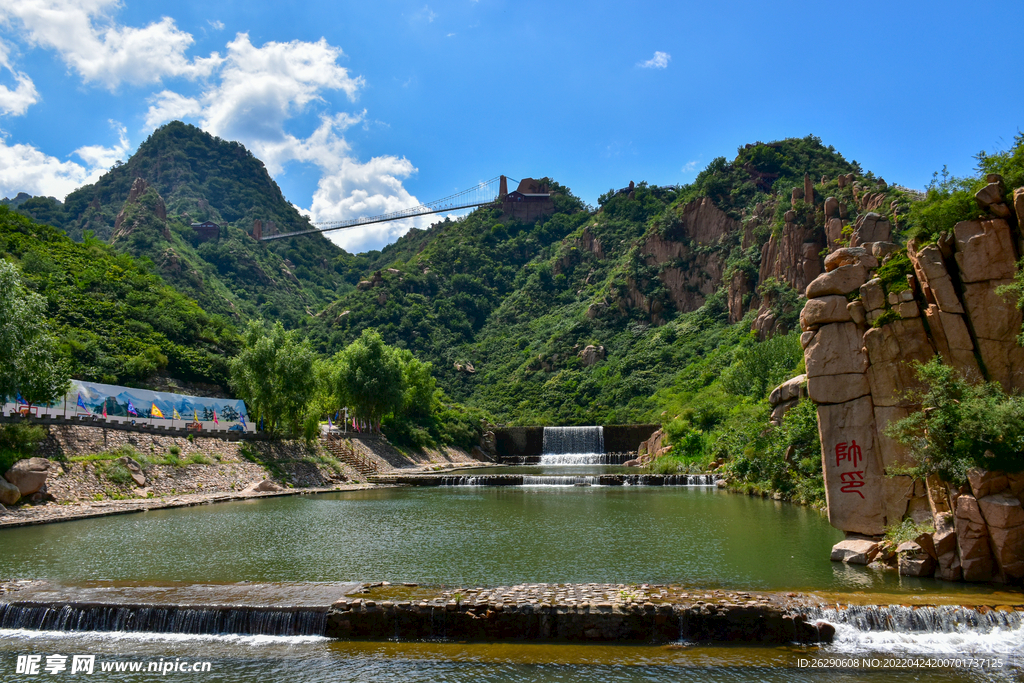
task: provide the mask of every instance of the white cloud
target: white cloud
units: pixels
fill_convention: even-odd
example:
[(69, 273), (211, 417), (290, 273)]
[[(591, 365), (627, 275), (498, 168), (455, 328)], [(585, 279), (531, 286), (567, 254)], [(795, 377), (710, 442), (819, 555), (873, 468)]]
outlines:
[(218, 20), (208, 20), (208, 24), (214, 29), (219, 31), (224, 29), (225, 25), (222, 21)]
[(690, 173), (697, 169), (699, 161), (695, 160), (691, 160), (684, 164), (681, 170), (684, 173)]
[(11, 115), (20, 116), (25, 114), (30, 106), (38, 101), (38, 93), (32, 80), (27, 74), (15, 70), (11, 64), (7, 46), (0, 41), (0, 67), (9, 72), (17, 84), (14, 90), (4, 85), (0, 85), (0, 115)]
[[(341, 91), (349, 101), (355, 101), (365, 82), (338, 64), (344, 53), (322, 39), (316, 42), (294, 41), (287, 43), (269, 42), (257, 48), (246, 34), (239, 34), (228, 44), (224, 60), (203, 92), (193, 99), (165, 89), (151, 98), (146, 122), (150, 128), (175, 118), (196, 117), (204, 129), (223, 138), (240, 141), (265, 163), (272, 176), (284, 172), (289, 162), (309, 163), (322, 172), (309, 209), (302, 209), (315, 221), (341, 220), (382, 214), (416, 206), (421, 203), (403, 187), (403, 181), (417, 171), (409, 160), (393, 156), (379, 156), (362, 163), (353, 154), (343, 132), (359, 124), (367, 125), (366, 111), (321, 114), (319, 126), (304, 139), (288, 131), (290, 121), (316, 104), (324, 102), (325, 93)], [(328, 234), (337, 244), (352, 251), (378, 247), (399, 237), (411, 227), (428, 225), (436, 216), (371, 226)]]
[(118, 0), (6, 0), (0, 7), (0, 14), (6, 18), (17, 18), (24, 26), (26, 39), (32, 44), (55, 50), (61, 55), (67, 65), (79, 73), (85, 82), (97, 82), (112, 90), (122, 82), (138, 85), (158, 82), (166, 76), (205, 77), (219, 65), (221, 58), (215, 53), (206, 58), (187, 59), (185, 52), (194, 42), (192, 35), (178, 29), (173, 19), (167, 17), (141, 28), (118, 25), (112, 18), (112, 13), (119, 8)]
[(663, 69), (667, 68), (668, 64), (671, 59), (671, 55), (665, 52), (656, 51), (651, 59), (637, 64), (642, 68), (650, 68)]
[(62, 200), (73, 190), (85, 184), (96, 182), (118, 160), (125, 159), (130, 151), (126, 128), (116, 121), (109, 121), (119, 136), (119, 143), (112, 147), (93, 145), (81, 147), (73, 152), (86, 163), (64, 161), (49, 155), (30, 145), (20, 144), (8, 145), (6, 140), (0, 138), (0, 196), (14, 196), (19, 192), (26, 192), (32, 195), (52, 196)]
[(196, 98), (189, 98), (168, 90), (165, 90), (152, 96), (148, 100), (150, 106), (146, 114), (145, 125), (147, 129), (154, 129), (163, 123), (174, 120), (199, 115), (202, 111), (202, 105)]
[(312, 102), (321, 100), (321, 92), (327, 90), (341, 90), (353, 101), (364, 84), (362, 77), (353, 77), (336, 62), (343, 56), (342, 50), (328, 44), (324, 38), (316, 42), (294, 41), (287, 43), (269, 42), (258, 48), (252, 45), (247, 34), (239, 34), (229, 43), (218, 84), (203, 94), (202, 126), (211, 133), (229, 139), (242, 141), (267, 164), (272, 173), (279, 172), (288, 158), (287, 148), (291, 146), (284, 128), (285, 122), (303, 111)]
[(123, 161), (127, 159), (130, 150), (126, 127), (116, 121), (110, 120), (110, 125), (118, 132), (119, 142), (115, 147), (105, 147), (98, 145), (84, 146), (75, 150), (74, 154), (78, 156), (92, 169), (96, 179), (118, 160)]

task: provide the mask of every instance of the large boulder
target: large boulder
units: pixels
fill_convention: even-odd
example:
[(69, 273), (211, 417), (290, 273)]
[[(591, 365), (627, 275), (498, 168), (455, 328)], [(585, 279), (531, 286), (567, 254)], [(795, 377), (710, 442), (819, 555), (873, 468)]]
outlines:
[(909, 541), (900, 544), (897, 548), (899, 573), (901, 576), (922, 577), (933, 576), (936, 566), (936, 561), (920, 544), (914, 541)]
[(250, 490), (257, 492), (274, 492), (283, 491), (285, 488), (270, 479), (266, 479), (250, 487)]
[(845, 374), (863, 374), (868, 369), (868, 359), (863, 349), (861, 333), (854, 322), (828, 324), (820, 328), (805, 349), (805, 357), (808, 377)]
[(19, 488), (5, 479), (0, 478), (0, 504), (7, 505), (14, 505), (22, 497)]
[(806, 394), (805, 384), (807, 380), (807, 375), (801, 374), (788, 380), (774, 389), (769, 396), (769, 404), (774, 407), (781, 403), (791, 401), (797, 399)]
[(845, 296), (831, 295), (808, 300), (800, 314), (801, 329), (806, 331), (815, 329), (825, 324), (850, 321), (852, 317), (847, 307), (848, 302)]
[(857, 264), (841, 266), (832, 271), (817, 276), (807, 287), (805, 295), (808, 299), (831, 295), (845, 295), (857, 290), (867, 281), (867, 269), (858, 262)]
[(1006, 493), (998, 493), (979, 498), (977, 501), (987, 525), (993, 554), (998, 572), (1003, 580), (1024, 577), (1024, 511), (1018, 498)]
[(40, 490), (46, 482), (50, 463), (49, 459), (34, 457), (18, 461), (5, 473), (4, 478), (19, 489), (21, 496), (28, 496)]
[(858, 538), (849, 538), (834, 545), (831, 552), (831, 561), (864, 565), (869, 564), (879, 554), (879, 543), (870, 539)]
[(1016, 251), (1009, 224), (1002, 219), (960, 221), (953, 230), (956, 241), (956, 260), (959, 266), (961, 280), (966, 283), (979, 282), (989, 280), (1013, 278), (1016, 272)]
[(1015, 303), (999, 291), (1002, 286), (1014, 284), (1012, 279), (998, 279), (963, 284), (963, 299), (977, 343), (977, 348), (990, 379), (1000, 382), (1006, 392), (1024, 388), (1024, 349), (1015, 341), (1022, 324), (1021, 312)]
[(141, 487), (146, 485), (146, 478), (144, 473), (140, 464), (133, 459), (127, 456), (118, 459), (118, 463), (122, 464), (130, 473), (135, 484)]
[(876, 212), (869, 212), (858, 218), (850, 241), (852, 247), (867, 243), (878, 242), (889, 242), (891, 238), (891, 226), (888, 220)]
[[(997, 493), (1004, 491), (1009, 485), (1009, 480), (1004, 472), (987, 470), (976, 467), (968, 470), (967, 475), (968, 479), (973, 495), (978, 499)], [(985, 455), (992, 458), (992, 453), (987, 451)]]
[(862, 302), (866, 311), (871, 311), (881, 309), (885, 306), (885, 294), (880, 278), (874, 278), (861, 286), (860, 290)]
[(987, 526), (982, 515), (976, 498), (970, 494), (962, 494), (955, 499), (955, 521), (962, 574), (965, 581), (972, 582), (987, 581), (992, 578), (993, 562), (990, 546)]
[(842, 266), (860, 264), (869, 269), (873, 269), (878, 267), (878, 260), (864, 247), (844, 247), (836, 250), (828, 255), (824, 261), (826, 272), (831, 272)]

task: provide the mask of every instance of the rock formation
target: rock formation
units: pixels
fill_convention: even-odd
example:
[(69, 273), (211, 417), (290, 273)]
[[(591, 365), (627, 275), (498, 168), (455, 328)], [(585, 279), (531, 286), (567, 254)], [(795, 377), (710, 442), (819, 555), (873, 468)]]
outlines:
[[(1012, 282), (1022, 241), (1011, 225), (1000, 177), (990, 176), (988, 185), (978, 193), (978, 204), (989, 209), (991, 216), (962, 222), (932, 245), (909, 243), (907, 253), (913, 272), (903, 280), (884, 282), (875, 276), (876, 268), (895, 253), (889, 221), (877, 213), (864, 213), (855, 223), (849, 248), (834, 248), (824, 262), (825, 271), (806, 286), (807, 301), (800, 316), (809, 396), (817, 404), (829, 522), (850, 534), (879, 537), (889, 525), (909, 519), (934, 526), (935, 532), (896, 548), (901, 574), (970, 581), (1013, 580), (1024, 577), (1024, 512), (1019, 499), (1024, 476), (976, 471), (971, 476), (971, 490), (955, 490), (934, 478), (922, 483), (895, 474), (912, 463), (908, 451), (884, 433), (889, 424), (920, 408), (907, 398), (918, 385), (913, 365), (938, 355), (971, 380), (998, 381), (1007, 392), (1024, 390), (1024, 349), (1016, 343), (1022, 320), (1017, 303), (998, 293), (999, 287)], [(834, 560), (870, 556), (858, 545), (856, 549), (837, 546)], [(872, 195), (863, 187), (857, 190), (860, 204), (870, 206)], [(1024, 209), (1024, 193), (1016, 192), (1013, 201)], [(826, 199), (826, 213), (839, 207)], [(1017, 490), (1010, 486), (1011, 479), (1022, 484)]]

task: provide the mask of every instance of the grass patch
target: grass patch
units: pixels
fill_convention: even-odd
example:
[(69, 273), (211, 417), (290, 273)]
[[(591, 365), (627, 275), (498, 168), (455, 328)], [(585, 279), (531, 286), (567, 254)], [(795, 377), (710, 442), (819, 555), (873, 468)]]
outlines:
[(69, 460), (74, 463), (78, 463), (104, 461), (115, 460), (124, 457), (129, 457), (143, 465), (149, 460), (143, 455), (130, 446), (125, 445), (113, 450), (80, 456), (73, 456)]
[(97, 476), (105, 479), (110, 482), (119, 486), (128, 486), (134, 483), (131, 473), (126, 466), (118, 462), (107, 462), (98, 462), (95, 467)]

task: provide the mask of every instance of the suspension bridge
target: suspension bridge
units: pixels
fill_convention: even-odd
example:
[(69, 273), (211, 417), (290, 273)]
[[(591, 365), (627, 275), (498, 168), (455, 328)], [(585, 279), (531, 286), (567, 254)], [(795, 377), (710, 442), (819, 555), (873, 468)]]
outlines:
[(507, 193), (506, 180), (519, 182), (501, 175), (487, 181), (479, 183), (473, 187), (434, 201), (409, 208), (385, 214), (339, 221), (315, 222), (312, 228), (298, 231), (259, 236), (260, 241), (269, 241), (298, 236), (355, 228), (377, 223), (387, 222), (452, 211), (500, 204), (503, 195)]

